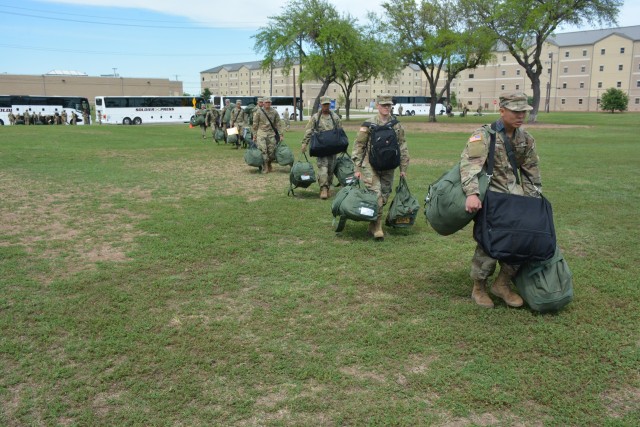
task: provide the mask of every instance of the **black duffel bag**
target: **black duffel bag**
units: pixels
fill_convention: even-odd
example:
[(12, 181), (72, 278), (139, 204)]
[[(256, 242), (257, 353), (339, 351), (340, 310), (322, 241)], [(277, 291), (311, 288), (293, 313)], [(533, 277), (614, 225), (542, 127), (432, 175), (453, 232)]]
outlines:
[(348, 137), (342, 128), (337, 128), (333, 117), (333, 113), (330, 112), (330, 116), (334, 126), (333, 130), (319, 131), (317, 129), (319, 117), (315, 124), (314, 132), (311, 136), (310, 151), (310, 155), (313, 157), (325, 157), (347, 151), (349, 143)]
[[(547, 260), (554, 256), (556, 245), (556, 237), (551, 204), (539, 192), (539, 197), (524, 196), (487, 190), (482, 205), (475, 218), (474, 231), (474, 238), (486, 253), (492, 258), (511, 264), (521, 264), (527, 262), (542, 261)], [(487, 175), (492, 176), (494, 163), (495, 139), (495, 134), (492, 134), (488, 160)], [(515, 157), (509, 143), (505, 143), (506, 151), (518, 184), (520, 183)], [(523, 172), (535, 188), (529, 176)]]

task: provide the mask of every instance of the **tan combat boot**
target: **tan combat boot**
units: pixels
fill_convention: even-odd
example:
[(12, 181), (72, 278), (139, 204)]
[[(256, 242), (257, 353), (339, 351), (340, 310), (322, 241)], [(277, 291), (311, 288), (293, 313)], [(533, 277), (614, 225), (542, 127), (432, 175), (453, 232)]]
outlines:
[(491, 293), (499, 297), (504, 300), (507, 305), (511, 307), (521, 307), (524, 303), (522, 298), (516, 293), (511, 290), (510, 283), (510, 279), (509, 275), (505, 273), (501, 270), (494, 282), (491, 288)]
[(384, 233), (382, 227), (382, 217), (380, 214), (375, 222), (375, 225), (373, 233), (373, 235), (375, 239), (380, 241), (384, 240)]
[(272, 164), (270, 160), (267, 164), (267, 166), (268, 172), (272, 172), (273, 171), (272, 166)]
[(487, 308), (494, 308), (494, 304), (490, 297), (486, 291), (486, 280), (474, 280), (474, 283), (471, 297), (477, 305)]
[(374, 235), (375, 230), (376, 226), (376, 221), (370, 221), (368, 226), (368, 230), (367, 233), (373, 237)]
[(328, 198), (328, 189), (326, 187), (322, 187), (320, 193), (320, 198), (324, 200)]
[(269, 171), (268, 164), (266, 163), (265, 162), (261, 168), (262, 174), (266, 174), (270, 172)]

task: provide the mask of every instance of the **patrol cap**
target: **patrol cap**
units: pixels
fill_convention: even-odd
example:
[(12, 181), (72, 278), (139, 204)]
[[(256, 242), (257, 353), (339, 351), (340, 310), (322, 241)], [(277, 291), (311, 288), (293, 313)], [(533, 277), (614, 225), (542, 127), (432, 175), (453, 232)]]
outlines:
[(392, 95), (390, 94), (381, 94), (377, 95), (377, 104), (382, 105), (391, 105), (393, 104)]
[(322, 96), (320, 99), (320, 104), (330, 104), (331, 102), (331, 98), (327, 96)]
[(257, 102), (262, 102), (265, 100), (261, 97), (260, 96), (257, 100)]
[(264, 102), (268, 102), (270, 103), (272, 102), (270, 97), (266, 97), (262, 98), (263, 103)]
[(242, 103), (242, 101), (240, 100), (236, 100), (235, 103), (241, 105)]
[(528, 111), (533, 109), (528, 103), (527, 97), (524, 93), (520, 92), (510, 92), (501, 94), (499, 98), (500, 103), (499, 104), (500, 108), (505, 108), (512, 111)]

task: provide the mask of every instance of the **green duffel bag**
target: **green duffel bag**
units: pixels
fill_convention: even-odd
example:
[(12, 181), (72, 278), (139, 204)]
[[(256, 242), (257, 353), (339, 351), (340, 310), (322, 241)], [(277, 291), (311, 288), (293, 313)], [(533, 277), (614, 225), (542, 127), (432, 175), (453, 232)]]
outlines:
[(385, 225), (397, 228), (410, 227), (415, 223), (415, 219), (419, 210), (419, 204), (416, 198), (411, 193), (408, 187), (405, 177), (401, 176), (397, 187), (396, 188), (396, 193), (393, 199), (387, 216), (385, 221)]
[(203, 115), (198, 114), (196, 115), (191, 117), (190, 121), (191, 125), (196, 126), (204, 125), (205, 123), (205, 116)]
[(332, 213), (334, 217), (334, 225), (337, 217), (339, 220), (335, 230), (338, 233), (343, 230), (347, 219), (358, 221), (373, 221), (377, 219), (378, 213), (378, 196), (376, 192), (360, 187), (360, 183), (358, 179), (341, 189), (336, 195), (332, 204)]
[(249, 146), (245, 151), (244, 155), (244, 159), (247, 165), (254, 167), (262, 168), (264, 163), (262, 153), (253, 142)]
[(556, 311), (561, 309), (572, 301), (573, 297), (573, 291), (572, 274), (559, 248), (557, 247), (553, 257), (545, 261), (526, 263), (519, 267), (518, 272), (513, 280), (521, 296), (531, 309), (540, 312)]
[[(466, 196), (462, 188), (460, 173), (460, 165), (458, 162), (454, 167), (444, 174), (436, 181), (430, 185), (425, 200), (425, 214), (427, 221), (437, 233), (447, 236), (454, 233), (465, 227), (473, 218), (476, 213), (469, 213), (465, 210)], [(480, 194), (480, 200), (484, 200), (484, 196), (489, 185), (489, 179), (483, 169), (478, 175)]]
[(341, 153), (335, 160), (334, 164), (334, 168), (333, 172), (339, 182), (341, 186), (345, 186), (351, 183), (356, 179), (354, 175), (355, 165), (352, 159), (345, 153)]
[(277, 163), (281, 166), (289, 166), (294, 164), (294, 156), (292, 151), (284, 142), (279, 142), (276, 147), (275, 154), (276, 159)]
[(299, 187), (303, 188), (307, 188), (316, 181), (315, 171), (312, 164), (308, 160), (307, 156), (303, 153), (306, 161), (298, 161), (294, 162), (290, 172), (290, 186), (288, 194), (295, 196), (294, 189)]
[(216, 142), (224, 141), (225, 135), (224, 130), (220, 128), (217, 128), (214, 133), (214, 138)]
[(227, 143), (232, 144), (237, 144), (238, 140), (238, 135), (236, 134), (230, 134), (232, 135), (227, 135)]

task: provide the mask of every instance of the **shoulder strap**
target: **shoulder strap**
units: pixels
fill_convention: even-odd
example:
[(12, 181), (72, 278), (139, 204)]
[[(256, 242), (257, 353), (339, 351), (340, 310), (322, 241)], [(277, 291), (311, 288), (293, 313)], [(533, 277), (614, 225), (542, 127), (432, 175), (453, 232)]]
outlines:
[(517, 185), (520, 185), (519, 170), (513, 149), (510, 140), (510, 138), (507, 138), (507, 139), (504, 143), (508, 158), (515, 176)]
[(495, 122), (490, 125), (490, 143), (488, 156), (487, 163), (487, 175), (491, 180), (495, 160), (494, 157), (495, 157), (496, 131), (496, 124)]
[(266, 111), (261, 107), (260, 109), (261, 111), (267, 119), (270, 124), (276, 135), (279, 135), (279, 133), (277, 129), (275, 127), (273, 123), (269, 117), (266, 113)]

